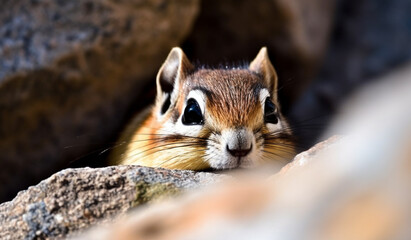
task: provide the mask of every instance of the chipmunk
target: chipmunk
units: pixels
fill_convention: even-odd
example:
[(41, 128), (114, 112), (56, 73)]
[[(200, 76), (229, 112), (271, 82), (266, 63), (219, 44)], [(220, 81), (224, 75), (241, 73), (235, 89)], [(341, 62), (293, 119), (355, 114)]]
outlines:
[(255, 59), (247, 67), (218, 69), (196, 68), (192, 65), (180, 48), (174, 47), (157, 74), (156, 82), (157, 94), (154, 106), (140, 114), (135, 118), (120, 138), (121, 146), (114, 150), (111, 156), (111, 164), (133, 164), (145, 166), (176, 169), (200, 170), (209, 168), (216, 169), (247, 168), (267, 162), (280, 162), (284, 164), (295, 155), (295, 147), (290, 127), (286, 120), (281, 114), (277, 96), (277, 89), (278, 81), (276, 72), (269, 59), (266, 47), (262, 48)]

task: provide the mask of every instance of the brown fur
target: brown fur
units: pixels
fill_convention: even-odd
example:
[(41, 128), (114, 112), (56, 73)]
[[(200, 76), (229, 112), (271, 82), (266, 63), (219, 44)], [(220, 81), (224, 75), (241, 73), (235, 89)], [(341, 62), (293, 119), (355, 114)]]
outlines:
[(260, 121), (257, 120), (262, 117), (261, 108), (256, 107), (259, 103), (259, 96), (255, 94), (256, 89), (262, 88), (263, 83), (257, 75), (246, 69), (242, 69), (240, 70), (201, 70), (194, 73), (190, 78), (188, 82), (191, 85), (190, 90), (199, 87), (205, 88), (209, 93), (207, 105), (207, 114), (213, 117), (215, 123), (219, 123), (213, 126), (216, 130), (220, 130), (231, 127), (248, 126), (254, 129), (261, 126), (251, 126)]

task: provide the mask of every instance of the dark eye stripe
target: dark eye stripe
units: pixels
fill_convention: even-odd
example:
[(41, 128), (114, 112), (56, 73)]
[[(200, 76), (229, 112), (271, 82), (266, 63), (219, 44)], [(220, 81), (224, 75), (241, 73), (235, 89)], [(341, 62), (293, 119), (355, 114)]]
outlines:
[(200, 86), (197, 86), (193, 88), (192, 91), (197, 90), (198, 90), (204, 93), (207, 97), (207, 99), (212, 99), (214, 95), (214, 93), (210, 90), (204, 87)]

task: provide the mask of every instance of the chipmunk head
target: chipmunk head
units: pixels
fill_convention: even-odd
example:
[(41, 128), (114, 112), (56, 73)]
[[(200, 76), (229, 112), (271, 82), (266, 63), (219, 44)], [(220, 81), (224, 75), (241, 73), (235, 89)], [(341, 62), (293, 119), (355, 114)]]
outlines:
[[(288, 159), (294, 154), (294, 149), (291, 139), (291, 132), (286, 121), (280, 112), (280, 106), (277, 100), (277, 75), (268, 57), (265, 46), (247, 68), (220, 69), (195, 69), (180, 48), (173, 48), (157, 76), (157, 95), (156, 102), (152, 115), (151, 131), (160, 136), (161, 142), (167, 149), (157, 149), (166, 153), (169, 159), (163, 159), (164, 163), (158, 166), (173, 168), (196, 169), (211, 167), (217, 169), (222, 169), (253, 166), (263, 162)], [(156, 158), (162, 158), (158, 153)], [(173, 148), (178, 151), (170, 152)]]
[(277, 99), (277, 75), (268, 57), (266, 48), (262, 48), (256, 57), (248, 67), (238, 68), (210, 69), (196, 69), (190, 62), (180, 48), (173, 48), (157, 75), (157, 93), (156, 102), (149, 115), (144, 118), (136, 118), (126, 131), (122, 138), (124, 148), (120, 148), (112, 154), (112, 161), (117, 164), (134, 164), (155, 167), (198, 170), (207, 168), (222, 169), (253, 166), (266, 162), (272, 162), (285, 164), (295, 153), (291, 130), (280, 111), (280, 106)]

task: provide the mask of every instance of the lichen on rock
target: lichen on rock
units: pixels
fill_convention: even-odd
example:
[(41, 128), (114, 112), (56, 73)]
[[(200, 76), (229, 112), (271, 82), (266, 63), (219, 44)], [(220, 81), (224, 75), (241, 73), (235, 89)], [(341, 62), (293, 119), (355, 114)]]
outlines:
[(182, 193), (187, 190), (206, 186), (224, 180), (224, 176), (210, 173), (176, 170), (157, 169), (137, 166), (116, 166), (110, 167), (93, 169), (89, 168), (67, 169), (59, 172), (44, 180), (37, 185), (19, 193), (17, 197), (11, 201), (0, 204), (0, 239), (7, 239), (61, 238), (98, 223), (110, 222), (114, 217), (125, 213), (135, 207)]

